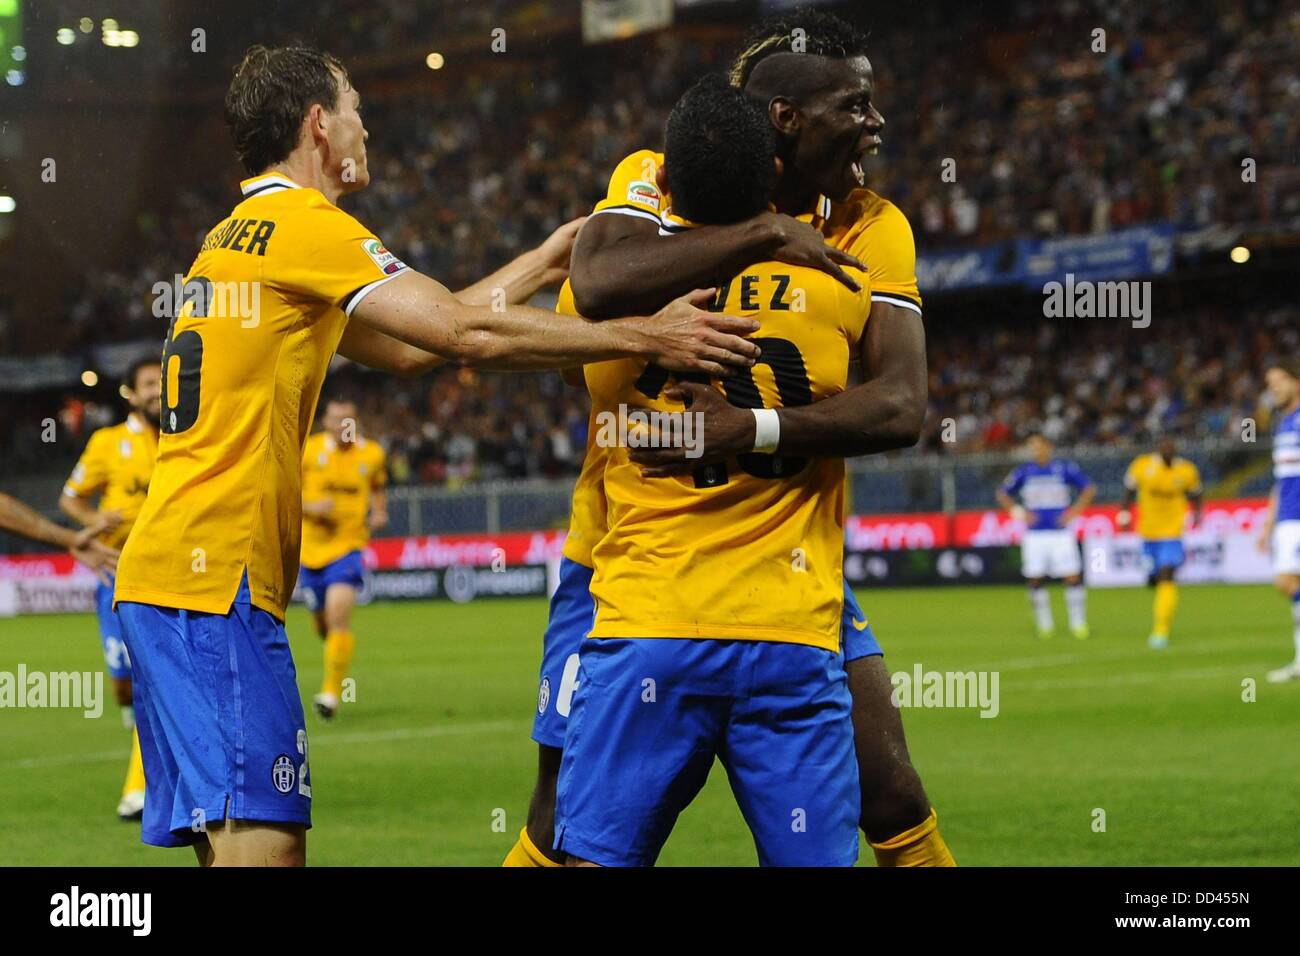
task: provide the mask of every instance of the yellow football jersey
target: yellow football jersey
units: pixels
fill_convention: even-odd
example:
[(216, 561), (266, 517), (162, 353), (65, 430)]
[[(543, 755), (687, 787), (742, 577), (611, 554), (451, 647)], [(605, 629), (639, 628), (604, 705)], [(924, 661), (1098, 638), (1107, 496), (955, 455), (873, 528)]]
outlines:
[(296, 580), (300, 547), (302, 456), (325, 374), (353, 308), (372, 290), (401, 274), (407, 268), (364, 226), (313, 190), (275, 172), (243, 181), (244, 200), (209, 233), (185, 281), (184, 303), (168, 331), (163, 358), (162, 434), (150, 493), (120, 558), (115, 600), (226, 614), (247, 571), (252, 604), (281, 618)]
[[(910, 226), (899, 208), (867, 189), (855, 190), (844, 203), (834, 203), (825, 197), (818, 198), (813, 210), (797, 217), (821, 230), (830, 244), (856, 256), (868, 267), (871, 293), (875, 301), (884, 301), (921, 313), (921, 303), (915, 271), (915, 246)], [(642, 149), (622, 159), (611, 176), (605, 197), (593, 208), (593, 214), (627, 215), (655, 222), (664, 235), (687, 227), (670, 209), (670, 195), (656, 186), (656, 174), (663, 161), (663, 153)], [(604, 450), (594, 444), (595, 425), (590, 423), (587, 454), (575, 486), (569, 529), (563, 552), (568, 559), (592, 567), (592, 547), (606, 532), (606, 505), (601, 481), (605, 465)], [(576, 314), (567, 279), (557, 303), (557, 311)]]
[(158, 445), (157, 432), (133, 411), (124, 422), (97, 430), (91, 435), (79, 460), (63, 489), (63, 494), (73, 497), (88, 498), (99, 494), (98, 510), (120, 512), (123, 520), (115, 529), (100, 535), (101, 540), (110, 547), (121, 549), (144, 504), (154, 468)]
[[(765, 640), (807, 644), (834, 651), (839, 649), (842, 599), (844, 460), (808, 459), (751, 452), (683, 477), (643, 480), (625, 445), (617, 444), (620, 414), (629, 405), (669, 411), (675, 407), (659, 396), (672, 377), (666, 371), (640, 360), (588, 364), (585, 371), (599, 426), (594, 440), (606, 449), (604, 483), (609, 531), (593, 549), (595, 573), (591, 587), (597, 608), (593, 637), (672, 637)], [(844, 390), (850, 357), (855, 354), (872, 306), (868, 279), (859, 273), (864, 290), (856, 294), (823, 272), (777, 263), (762, 263), (745, 270), (718, 291), (717, 310), (757, 318), (762, 328), (752, 337), (764, 352), (758, 365), (713, 383), (735, 404), (750, 408), (806, 405)]]
[(1189, 505), (1187, 496), (1199, 494), (1201, 490), (1200, 476), (1196, 466), (1188, 460), (1177, 457), (1168, 465), (1158, 453), (1140, 455), (1130, 464), (1124, 479), (1125, 486), (1136, 492), (1138, 516), (1136, 530), (1141, 537), (1148, 540), (1164, 540), (1181, 538)]
[(386, 486), (385, 454), (380, 444), (359, 437), (353, 444), (340, 445), (331, 434), (320, 432), (309, 437), (304, 450), (302, 499), (304, 504), (325, 500), (332, 500), (332, 510), (324, 517), (315, 517), (304, 512), (300, 563), (305, 568), (319, 569), (351, 552), (364, 548), (369, 540), (367, 519), (372, 493)]

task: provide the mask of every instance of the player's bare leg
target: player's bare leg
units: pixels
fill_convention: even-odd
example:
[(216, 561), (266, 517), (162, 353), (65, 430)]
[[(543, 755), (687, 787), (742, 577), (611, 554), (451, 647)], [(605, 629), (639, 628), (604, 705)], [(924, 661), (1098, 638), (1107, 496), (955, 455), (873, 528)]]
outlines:
[(1086, 589), (1083, 583), (1081, 574), (1064, 577), (1065, 594), (1069, 624), (1072, 634), (1079, 639), (1085, 639), (1089, 637), (1089, 630), (1086, 620)]
[(860, 826), (875, 850), (878, 866), (956, 865), (938, 831), (936, 819), (919, 775), (910, 762), (901, 716), (892, 701), (893, 688), (882, 657), (875, 655), (850, 661), (846, 667), (853, 704), (852, 715), (862, 797)]
[(132, 742), (131, 752), (117, 810), (118, 818), (124, 821), (134, 821), (142, 819), (145, 794), (145, 779), (139, 741), (134, 718), (132, 681), (130, 677), (112, 677), (112, 682), (115, 699), (122, 710), (124, 726), (131, 732)]
[(306, 827), (300, 824), (281, 824), (228, 819), (207, 826), (207, 839), (210, 849), (206, 864), (200, 855), (200, 865), (218, 867), (241, 866), (282, 867), (300, 867), (306, 865)]
[(205, 834), (191, 846), (195, 854), (200, 867), (208, 867), (212, 865), (212, 849), (211, 844)]
[(1153, 630), (1148, 639), (1148, 646), (1155, 650), (1167, 647), (1174, 614), (1176, 610), (1178, 596), (1173, 567), (1162, 567), (1152, 576), (1151, 581), (1155, 589), (1153, 613)]
[(313, 707), (321, 717), (328, 720), (335, 715), (340, 704), (343, 688), (352, 661), (355, 645), (355, 639), (351, 629), (351, 615), (356, 602), (356, 591), (351, 585), (343, 583), (333, 583), (326, 589), (324, 605), (321, 611), (325, 627), (324, 672), (321, 690), (313, 699)]
[(1286, 573), (1277, 575), (1274, 582), (1276, 588), (1288, 601), (1292, 610), (1293, 624), (1293, 636), (1295, 644), (1295, 657), (1292, 663), (1271, 671), (1266, 675), (1270, 683), (1281, 683), (1292, 680), (1300, 680), (1300, 575)]
[(1036, 632), (1040, 639), (1050, 639), (1054, 631), (1054, 624), (1050, 600), (1050, 594), (1044, 586), (1044, 580), (1040, 578), (1034, 578), (1027, 581), (1031, 606), (1034, 612)]
[(539, 744), (537, 782), (530, 802), (526, 825), (527, 833), (534, 847), (552, 862), (558, 865), (566, 863), (567, 854), (553, 849), (555, 830), (556, 791), (563, 750)]

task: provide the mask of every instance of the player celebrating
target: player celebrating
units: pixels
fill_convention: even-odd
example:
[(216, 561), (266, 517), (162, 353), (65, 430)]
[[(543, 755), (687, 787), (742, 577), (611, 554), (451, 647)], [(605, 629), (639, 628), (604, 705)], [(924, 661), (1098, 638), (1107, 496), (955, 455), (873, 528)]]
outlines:
[[(723, 763), (764, 865), (845, 866), (857, 860), (860, 798), (847, 679), (841, 654), (844, 459), (776, 456), (761, 435), (753, 453), (700, 469), (692, 476), (644, 480), (624, 445), (608, 448), (604, 476), (609, 530), (593, 550), (596, 617), (580, 652), (580, 668), (557, 790), (556, 843), (572, 865), (652, 865), (679, 814), (701, 788), (716, 756)], [(748, 410), (766, 428), (776, 413), (764, 405), (805, 405), (846, 388), (849, 358), (857, 350), (872, 306), (864, 272), (857, 293), (814, 269), (766, 261), (747, 268), (719, 290), (717, 306), (757, 316), (764, 377), (746, 369), (717, 383), (730, 401)], [(763, 110), (721, 77), (707, 77), (684, 95), (667, 121), (665, 164), (676, 222), (734, 223), (762, 210), (775, 180), (773, 131)], [(590, 364), (584, 371), (598, 416), (641, 405), (667, 412), (681, 399), (665, 369), (634, 360)]]
[(1153, 629), (1147, 643), (1152, 649), (1166, 648), (1179, 596), (1174, 575), (1186, 558), (1182, 538), (1190, 501), (1193, 527), (1199, 523), (1202, 490), (1199, 472), (1193, 463), (1176, 455), (1176, 445), (1170, 437), (1159, 442), (1158, 452), (1141, 455), (1130, 464), (1124, 479), (1126, 491), (1116, 522), (1122, 530), (1132, 524), (1131, 508), (1136, 497), (1138, 509), (1137, 532), (1143, 540), (1143, 550), (1150, 584), (1155, 588)]
[[(131, 410), (123, 423), (94, 431), (62, 492), (60, 510), (85, 527), (103, 527), (102, 539), (110, 548), (121, 549), (145, 501), (157, 453), (161, 387), (161, 368), (158, 357), (144, 357), (129, 366), (123, 389)], [(112, 604), (113, 586), (111, 580), (96, 587), (95, 601), (101, 638), (107, 666), (124, 722), (132, 737), (131, 755), (117, 811), (120, 819), (140, 819), (144, 810), (145, 780), (134, 716), (131, 665)], [(97, 506), (88, 500), (99, 495)]]
[(321, 690), (314, 698), (313, 707), (323, 719), (332, 719), (338, 708), (356, 644), (350, 619), (360, 589), (364, 583), (363, 551), (371, 531), (387, 526), (385, 454), (379, 444), (358, 435), (357, 406), (345, 397), (328, 400), (322, 420), (323, 430), (307, 438), (303, 460), (303, 524), (300, 580), (318, 634), (324, 641), (324, 676)]
[(1026, 522), (1022, 546), (1022, 572), (1027, 581), (1039, 637), (1046, 640), (1053, 635), (1054, 625), (1049, 592), (1043, 587), (1045, 577), (1063, 579), (1070, 630), (1076, 638), (1085, 639), (1089, 633), (1086, 621), (1086, 590), (1082, 582), (1082, 569), (1079, 545), (1069, 526), (1093, 501), (1097, 490), (1075, 462), (1053, 458), (1054, 446), (1043, 434), (1033, 434), (1028, 443), (1032, 460), (1015, 468), (995, 493), (1000, 505), (1019, 520)]
[(327, 367), (336, 350), (360, 362), (412, 348), (491, 368), (543, 369), (635, 355), (681, 370), (721, 374), (732, 364), (751, 365), (759, 349), (739, 337), (757, 328), (753, 321), (703, 313), (683, 298), (653, 316), (599, 324), (526, 307), (489, 308), (467, 305), (439, 283), (409, 268), (335, 202), (369, 183), (360, 98), (339, 61), (312, 49), (254, 47), (242, 58), (226, 96), (226, 115), (240, 160), (251, 176), (240, 184), (244, 199), (207, 236), (188, 274), (164, 345), (160, 448), (150, 492), (121, 558), (114, 600), (135, 671), (136, 710), (148, 787), (141, 839), (159, 846), (191, 845), (204, 865), (303, 865), (312, 792), (305, 722), (282, 618), (299, 569), (302, 453)]
[[(649, 306), (702, 283), (721, 283), (749, 264), (769, 259), (821, 269), (856, 291), (858, 283), (841, 268), (869, 262), (873, 302), (860, 353), (868, 381), (813, 405), (779, 409), (781, 452), (839, 457), (901, 448), (914, 442), (926, 407), (926, 361), (911, 228), (897, 207), (861, 186), (865, 156), (878, 150), (884, 121), (872, 102), (874, 79), (862, 37), (840, 19), (810, 10), (768, 20), (756, 29), (733, 65), (732, 81), (767, 108), (783, 170), (774, 199), (778, 212), (765, 212), (732, 226), (708, 225), (687, 230), (660, 215), (672, 200), (660, 173), (663, 156), (647, 150), (626, 157), (612, 175), (608, 193), (578, 237), (573, 260), (572, 291), (581, 314), (607, 316)], [(953, 865), (919, 776), (910, 762), (899, 712), (891, 703), (892, 686), (874, 635), (847, 585), (844, 589), (843, 646), (853, 706), (862, 802), (860, 821), (880, 865)], [(541, 689), (533, 735), (539, 746), (538, 776), (526, 826), (504, 863), (514, 866), (558, 866), (564, 858), (552, 848), (556, 782), (581, 644), (592, 619), (592, 548), (606, 533), (606, 504), (601, 484), (606, 452), (591, 442), (576, 487), (559, 582), (543, 642)], [(750, 411), (733, 407), (712, 388), (681, 383), (707, 424), (704, 459), (686, 459), (682, 448), (638, 449), (631, 456), (653, 476), (692, 471), (704, 461), (753, 451), (757, 425)], [(796, 36), (805, 52), (794, 53)]]
[(1267, 679), (1275, 684), (1300, 679), (1300, 368), (1292, 361), (1274, 363), (1266, 372), (1266, 383), (1279, 418), (1274, 441), (1273, 455), (1275, 483), (1270, 496), (1267, 515), (1258, 541), (1262, 551), (1272, 547), (1276, 589), (1291, 603), (1295, 652), (1294, 662), (1267, 673)]

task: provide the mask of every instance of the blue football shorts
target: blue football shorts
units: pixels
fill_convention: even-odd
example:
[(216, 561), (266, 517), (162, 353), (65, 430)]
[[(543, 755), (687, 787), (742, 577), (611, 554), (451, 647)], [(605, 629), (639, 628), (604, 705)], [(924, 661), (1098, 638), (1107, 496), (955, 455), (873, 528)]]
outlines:
[(134, 668), (134, 706), (147, 785), (142, 830), (142, 842), (159, 846), (179, 846), (196, 842), (209, 822), (230, 819), (311, 825), (311, 789), (304, 715), (284, 624), (250, 603), (246, 574), (233, 605), (227, 614), (204, 613), (122, 601), (116, 608)]
[(1159, 540), (1143, 540), (1143, 547), (1144, 564), (1148, 575), (1152, 575), (1167, 567), (1177, 569), (1185, 562), (1185, 552), (1183, 543), (1181, 539), (1163, 539)]
[(324, 608), (326, 590), (331, 584), (340, 583), (350, 585), (359, 591), (363, 589), (365, 582), (365, 570), (363, 556), (361, 550), (355, 550), (318, 569), (300, 567), (299, 580), (305, 602), (309, 610), (314, 611)]
[(132, 674), (130, 657), (123, 639), (119, 620), (112, 607), (114, 586), (111, 575), (109, 584), (98, 583), (95, 593), (95, 607), (107, 671), (113, 679), (130, 679)]
[[(591, 568), (563, 557), (560, 562), (558, 586), (551, 598), (548, 622), (544, 635), (536, 714), (531, 737), (536, 743), (555, 748), (562, 748), (573, 694), (577, 686), (580, 647), (594, 624), (595, 607), (589, 591), (593, 572)], [(884, 654), (850, 587), (846, 582), (841, 633), (845, 663), (864, 657)]]
[(615, 639), (593, 638), (582, 641), (578, 685), (574, 695), (557, 790), (555, 848), (603, 866), (653, 866), (680, 813), (702, 788), (716, 757), (726, 770), (733, 793), (754, 838), (761, 866), (851, 866), (857, 861), (860, 797), (849, 693), (842, 654), (804, 645), (762, 641), (660, 638)]

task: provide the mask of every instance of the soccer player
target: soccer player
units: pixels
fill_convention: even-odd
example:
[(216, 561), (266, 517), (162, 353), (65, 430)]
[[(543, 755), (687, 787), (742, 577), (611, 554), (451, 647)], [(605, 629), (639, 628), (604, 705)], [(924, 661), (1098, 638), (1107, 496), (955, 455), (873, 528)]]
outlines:
[[(580, 314), (605, 317), (645, 308), (701, 284), (720, 284), (748, 265), (770, 259), (823, 270), (856, 291), (859, 283), (842, 267), (868, 264), (873, 301), (860, 352), (866, 381), (820, 403), (777, 411), (782, 454), (840, 456), (872, 453), (912, 444), (925, 412), (927, 375), (912, 231), (895, 205), (862, 187), (864, 158), (878, 149), (884, 121), (872, 101), (875, 84), (863, 37), (837, 17), (807, 10), (766, 20), (753, 31), (733, 65), (731, 80), (764, 106), (776, 134), (782, 174), (773, 200), (776, 208), (732, 225), (708, 225), (686, 230), (660, 216), (672, 198), (659, 174), (663, 156), (645, 149), (624, 158), (611, 177), (609, 191), (579, 235), (573, 257), (572, 294)], [(863, 801), (860, 820), (880, 866), (953, 865), (920, 778), (912, 765), (882, 650), (847, 586), (842, 626)], [(577, 483), (560, 576), (543, 642), (541, 687), (533, 736), (539, 745), (538, 776), (526, 826), (505, 865), (534, 866), (561, 865), (564, 855), (553, 851), (555, 790), (578, 661), (575, 654), (591, 622), (591, 548), (606, 532), (606, 505), (598, 479), (604, 468), (604, 450), (591, 443)], [(751, 413), (731, 405), (712, 388), (681, 382), (707, 426), (703, 460), (685, 459), (681, 448), (636, 449), (631, 457), (652, 476), (692, 471), (701, 463), (753, 451), (757, 425)]]
[(1086, 590), (1082, 581), (1082, 568), (1079, 543), (1068, 527), (1093, 501), (1097, 489), (1074, 461), (1055, 459), (1053, 443), (1042, 434), (1034, 434), (1028, 442), (1032, 460), (1015, 468), (996, 492), (999, 505), (1026, 524), (1022, 545), (1022, 573), (1027, 580), (1038, 636), (1045, 640), (1053, 636), (1054, 626), (1049, 592), (1043, 587), (1045, 577), (1063, 579), (1070, 630), (1076, 638), (1086, 639), (1089, 634), (1086, 618)]
[[(644, 479), (611, 423), (640, 405), (660, 412), (674, 410), (680, 398), (666, 369), (634, 359), (590, 364), (584, 370), (607, 454), (604, 475), (608, 530), (593, 549), (595, 620), (580, 650), (580, 665), (557, 788), (556, 845), (572, 865), (653, 865), (678, 815), (702, 787), (715, 758), (723, 763), (763, 865), (846, 866), (857, 861), (860, 798), (848, 685), (841, 653), (844, 459), (775, 455), (766, 437), (774, 406), (799, 406), (827, 398), (846, 388), (850, 356), (857, 353), (872, 305), (867, 276), (860, 272), (858, 292), (817, 270), (765, 261), (748, 267), (720, 288), (716, 305), (759, 318), (760, 365), (725, 377), (716, 386), (764, 427), (751, 454), (701, 468), (691, 476)], [(681, 225), (738, 223), (764, 208), (775, 180), (774, 132), (762, 108), (721, 77), (707, 77), (681, 97), (667, 123), (664, 168), (673, 193), (667, 219)]]
[(1259, 539), (1260, 550), (1272, 549), (1276, 589), (1291, 603), (1295, 657), (1291, 663), (1267, 673), (1269, 682), (1278, 683), (1300, 679), (1300, 368), (1292, 361), (1279, 361), (1266, 371), (1266, 383), (1278, 415), (1273, 451), (1274, 475), (1275, 483), (1270, 495), (1268, 511)]
[(380, 445), (359, 435), (356, 404), (343, 397), (327, 401), (320, 431), (307, 438), (303, 460), (303, 524), (300, 580), (317, 632), (324, 642), (324, 675), (321, 689), (312, 702), (320, 717), (329, 720), (337, 713), (356, 644), (350, 621), (359, 590), (364, 584), (363, 552), (370, 532), (387, 526), (385, 455)]
[(686, 296), (652, 316), (638, 316), (610, 325), (517, 306), (498, 309), (468, 305), (436, 281), (407, 267), (336, 201), (370, 182), (358, 95), (340, 61), (310, 48), (253, 46), (236, 69), (224, 104), (236, 151), (249, 176), (230, 216), (211, 229), (187, 275), (164, 342), (160, 448), (148, 497), (121, 557), (114, 600), (134, 669), (137, 719), (148, 787), (141, 839), (159, 846), (191, 845), (203, 865), (303, 865), (311, 799), (308, 740), (283, 618), (297, 575), (300, 545), (302, 456), (325, 372), (335, 351), (359, 361), (427, 352), (481, 366), (509, 369), (562, 368), (589, 361), (638, 356), (681, 370), (720, 374), (732, 365), (751, 365), (759, 350), (742, 338), (757, 322), (702, 312)]
[(1154, 650), (1167, 647), (1178, 598), (1175, 574), (1186, 558), (1182, 538), (1190, 503), (1193, 527), (1199, 523), (1202, 489), (1198, 470), (1192, 462), (1177, 456), (1175, 442), (1170, 438), (1162, 438), (1157, 452), (1141, 455), (1130, 464), (1124, 479), (1126, 493), (1115, 523), (1123, 530), (1132, 524), (1131, 508), (1136, 498), (1138, 510), (1137, 532), (1143, 540), (1143, 549), (1149, 584), (1155, 587), (1152, 630), (1147, 643)]
[(97, 539), (104, 530), (103, 525), (97, 524), (76, 532), (53, 523), (13, 497), (0, 492), (0, 529), (34, 541), (52, 545), (68, 551), (72, 556), (92, 570), (101, 582), (110, 582), (117, 565), (118, 552)]
[[(92, 434), (60, 497), (60, 510), (85, 527), (101, 526), (103, 542), (114, 549), (121, 549), (145, 501), (157, 454), (161, 387), (161, 366), (157, 356), (141, 357), (128, 368), (123, 392), (131, 409), (123, 423), (99, 429)], [(126, 728), (132, 732), (131, 755), (117, 810), (123, 820), (139, 819), (143, 815), (145, 782), (133, 706), (131, 662), (122, 638), (118, 618), (112, 607), (113, 583), (99, 583), (94, 597), (106, 664)], [(97, 505), (90, 501), (98, 495)]]

